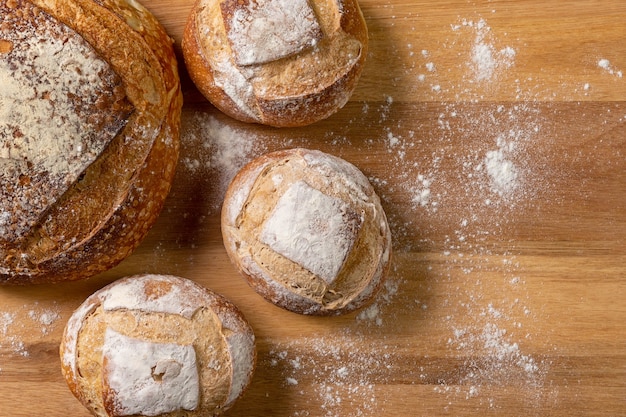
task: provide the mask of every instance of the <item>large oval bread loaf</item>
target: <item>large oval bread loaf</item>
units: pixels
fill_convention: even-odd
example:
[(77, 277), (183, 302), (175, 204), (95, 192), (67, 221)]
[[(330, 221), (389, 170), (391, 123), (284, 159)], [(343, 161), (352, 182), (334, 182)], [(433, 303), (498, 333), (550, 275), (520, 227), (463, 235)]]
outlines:
[(0, 183), (0, 283), (37, 283), (79, 279), (90, 276), (114, 266), (134, 250), (154, 222), (169, 191), (178, 155), (180, 117), (182, 97), (172, 41), (149, 11), (133, 0), (0, 0)]
[(307, 125), (328, 117), (345, 105), (355, 88), (364, 66), (368, 44), (368, 33), (366, 23), (356, 0), (197, 0), (188, 20), (183, 39), (183, 53), (189, 74), (201, 93), (223, 112), (239, 120), (281, 127)]
[(132, 416), (195, 417), (217, 415), (232, 406), (250, 383), (256, 363), (255, 339), (253, 331), (239, 309), (229, 300), (189, 280), (169, 275), (136, 275), (118, 280), (91, 295), (77, 308), (68, 321), (63, 335), (60, 351), (63, 374), (71, 391), (96, 417)]
[(343, 159), (316, 150), (292, 149), (266, 154), (252, 161), (237, 174), (228, 188), (222, 210), (222, 233), (227, 254), (253, 289), (269, 301), (287, 310), (301, 314), (324, 315), (343, 314), (360, 308), (372, 301), (384, 281), (390, 261), (391, 249), (390, 229), (379, 198), (368, 180), (360, 170)]

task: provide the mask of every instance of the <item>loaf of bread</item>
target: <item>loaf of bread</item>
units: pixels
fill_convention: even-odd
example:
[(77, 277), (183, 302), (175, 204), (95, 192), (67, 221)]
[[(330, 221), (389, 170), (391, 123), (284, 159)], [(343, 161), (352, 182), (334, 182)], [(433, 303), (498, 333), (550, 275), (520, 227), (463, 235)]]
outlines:
[(379, 199), (370, 183), (360, 170), (343, 159), (316, 150), (292, 149), (266, 154), (252, 161), (237, 174), (228, 188), (223, 205), (221, 222), (224, 244), (230, 258), (252, 288), (269, 301), (285, 309), (302, 314), (329, 315), (348, 313), (369, 303), (380, 288), (387, 273), (391, 252), (391, 237), (387, 219)]
[(197, 0), (188, 19), (183, 38), (183, 54), (189, 74), (201, 93), (219, 109), (238, 120), (282, 127), (307, 125), (328, 117), (344, 106), (354, 90), (362, 71), (367, 53), (368, 33), (366, 23), (356, 0), (212, 0)]
[(180, 118), (182, 98), (176, 60), (171, 40), (157, 21), (143, 6), (131, 0), (0, 0), (0, 235), (0, 283), (38, 283), (71, 280), (87, 277), (112, 267), (132, 252), (154, 222), (169, 191), (178, 156)]
[(238, 308), (223, 297), (186, 279), (163, 275), (139, 275), (121, 279), (94, 293), (76, 310), (67, 322), (60, 349), (63, 374), (71, 391), (94, 415), (99, 417), (142, 416), (214, 416), (229, 408), (242, 394), (251, 381), (256, 361), (255, 341), (253, 331)]

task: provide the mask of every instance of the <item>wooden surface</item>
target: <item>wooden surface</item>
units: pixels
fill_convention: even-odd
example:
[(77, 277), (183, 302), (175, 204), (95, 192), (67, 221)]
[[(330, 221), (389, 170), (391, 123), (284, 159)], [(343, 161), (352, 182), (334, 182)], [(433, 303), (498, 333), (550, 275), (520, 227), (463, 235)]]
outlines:
[[(158, 223), (136, 253), (113, 270), (84, 282), (27, 288), (0, 288), (0, 416), (87, 416), (62, 381), (57, 353), (62, 327), (71, 313), (90, 293), (121, 276), (142, 272), (171, 273), (190, 278), (227, 296), (239, 306), (254, 327), (258, 340), (258, 367), (251, 387), (227, 416), (613, 416), (626, 415), (626, 83), (626, 3), (621, 1), (445, 1), (361, 0), (370, 33), (370, 53), (365, 71), (351, 101), (334, 117), (306, 128), (280, 130), (237, 123), (218, 113), (200, 97), (183, 73), (186, 100), (181, 162), (173, 189)], [(388, 283), (373, 306), (361, 312), (338, 318), (303, 318), (271, 306), (250, 290), (229, 264), (220, 237), (218, 212), (225, 185), (240, 165), (262, 152), (297, 146), (317, 148), (352, 161), (371, 179), (383, 201), (394, 235), (394, 260)], [(175, 39), (178, 50), (191, 0), (144, 0)]]

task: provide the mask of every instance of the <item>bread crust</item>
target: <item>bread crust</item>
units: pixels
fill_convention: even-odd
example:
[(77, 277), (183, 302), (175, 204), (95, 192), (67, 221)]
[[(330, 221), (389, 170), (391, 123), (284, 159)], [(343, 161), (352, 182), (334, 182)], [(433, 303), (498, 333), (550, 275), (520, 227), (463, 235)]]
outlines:
[(301, 314), (320, 315), (338, 315), (356, 310), (371, 302), (381, 287), (388, 272), (391, 254), (391, 235), (387, 220), (379, 199), (366, 177), (355, 167), (346, 161), (319, 151), (304, 149), (291, 149), (266, 154), (252, 161), (237, 174), (226, 192), (221, 219), (224, 244), (231, 261), (253, 289), (267, 300), (287, 310)]
[[(129, 107), (120, 128), (97, 156), (64, 191), (60, 196), (41, 208), (41, 213), (23, 234), (13, 239), (0, 240), (0, 283), (20, 284), (47, 283), (85, 278), (113, 267), (131, 253), (139, 244), (155, 221), (169, 192), (178, 157), (180, 120), (182, 97), (176, 59), (170, 37), (147, 9), (132, 0), (5, 0), (7, 2), (25, 5), (45, 14), (83, 39), (120, 79), (120, 87)], [(6, 188), (2, 193), (9, 197), (12, 191)]]
[[(197, 0), (190, 14), (184, 33), (182, 45), (184, 59), (191, 78), (201, 93), (219, 109), (234, 118), (242, 121), (280, 127), (304, 126), (324, 119), (335, 113), (346, 104), (357, 84), (364, 66), (368, 47), (368, 33), (366, 24), (357, 0), (345, 0), (338, 2), (331, 0), (295, 0), (289, 4), (300, 3), (310, 5), (319, 27), (319, 37), (315, 29), (303, 34), (310, 43), (299, 48), (293, 45), (297, 41), (287, 42), (273, 55), (266, 53), (271, 57), (270, 61), (265, 61), (261, 50), (259, 59), (237, 62), (237, 50), (255, 38), (256, 34), (237, 42), (227, 26), (250, 8), (256, 1)], [(303, 24), (288, 26), (288, 22), (279, 22), (286, 33)], [(264, 4), (279, 3), (279, 0), (264, 0)], [(254, 47), (249, 46), (247, 52), (254, 52)], [(233, 24), (235, 33), (241, 27)], [(279, 8), (282, 12), (286, 6), (281, 4)]]
[[(239, 309), (229, 300), (187, 279), (169, 275), (137, 275), (121, 279), (95, 292), (78, 307), (67, 322), (60, 347), (62, 371), (69, 388), (79, 401), (96, 416), (148, 415), (161, 417), (178, 416), (194, 417), (219, 414), (232, 406), (247, 388), (252, 378), (256, 364), (255, 336), (252, 329)], [(172, 379), (166, 380), (167, 372), (154, 370), (159, 364), (173, 364), (178, 372), (173, 372)], [(156, 399), (147, 394), (152, 388), (160, 394)], [(140, 352), (140, 358), (130, 358), (134, 351)], [(150, 378), (165, 378), (154, 384)], [(186, 378), (175, 380), (186, 370)], [(181, 360), (179, 352), (188, 353)]]

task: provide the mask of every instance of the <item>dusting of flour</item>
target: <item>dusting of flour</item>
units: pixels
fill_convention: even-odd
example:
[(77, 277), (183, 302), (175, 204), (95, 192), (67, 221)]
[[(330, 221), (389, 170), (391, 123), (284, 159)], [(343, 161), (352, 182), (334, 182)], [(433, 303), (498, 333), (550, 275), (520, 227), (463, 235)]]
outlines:
[[(519, 52), (490, 27), (486, 19), (462, 19), (450, 25), (450, 42), (467, 48), (456, 52), (467, 58), (460, 71), (465, 74), (459, 85), (447, 85), (438, 81), (438, 72), (446, 70), (446, 63), (437, 61), (437, 55), (426, 49), (412, 55), (413, 44), (408, 45), (409, 54), (422, 63), (406, 69), (408, 73), (422, 70), (413, 81), (432, 93), (456, 93), (466, 99), (460, 108), (453, 102), (442, 102), (433, 124), (426, 127), (399, 125), (412, 122), (408, 118), (394, 124), (395, 99), (387, 94), (380, 106), (363, 105), (363, 115), (377, 133), (363, 143), (383, 143), (388, 168), (385, 176), (370, 178), (386, 207), (408, 203), (408, 213), (387, 212), (393, 232), (396, 257), (387, 283), (375, 301), (354, 316), (354, 324), (334, 338), (319, 337), (272, 346), (267, 362), (282, 374), (284, 389), (297, 395), (310, 396), (308, 410), (293, 410), (293, 416), (315, 415), (336, 416), (347, 402), (354, 408), (354, 416), (384, 415), (387, 402), (375, 389), (379, 384), (414, 383), (430, 384), (435, 393), (445, 396), (451, 410), (465, 402), (498, 411), (500, 401), (493, 388), (513, 384), (530, 408), (539, 409), (557, 394), (548, 385), (549, 361), (534, 356), (527, 348), (535, 337), (528, 325), (541, 314), (531, 308), (532, 296), (524, 286), (523, 267), (513, 252), (497, 252), (484, 241), (499, 239), (505, 226), (551, 188), (551, 184), (544, 178), (546, 171), (535, 159), (534, 145), (547, 130), (539, 106), (531, 100), (515, 103), (494, 103), (483, 100), (485, 91), (497, 92), (500, 82), (514, 66)], [(428, 341), (448, 351), (447, 359), (456, 361), (456, 375), (446, 375), (435, 358), (424, 357), (419, 363), (409, 363), (397, 352), (420, 347), (384, 346), (384, 332), (410, 324), (396, 316), (408, 311), (415, 317), (429, 317), (445, 330), (443, 340)], [(434, 252), (424, 257), (424, 265), (401, 265), (403, 250), (420, 252), (424, 247)], [(451, 289), (455, 296), (441, 296), (437, 312), (448, 311), (443, 317), (435, 315), (428, 295), (434, 296), (434, 287)], [(419, 293), (408, 293), (404, 288), (416, 285), (409, 271), (422, 269), (427, 276)], [(443, 226), (449, 231), (443, 241), (430, 241), (430, 229)], [(376, 333), (379, 355), (372, 354), (372, 340), (361, 338)], [(431, 141), (432, 154), (420, 154), (421, 143)], [(534, 96), (517, 85), (519, 98)], [(305, 393), (302, 386), (314, 386), (314, 393)], [(322, 369), (317, 367), (315, 357), (327, 365)], [(501, 259), (501, 268), (494, 267), (493, 259)], [(495, 294), (487, 294), (485, 289), (499, 288)], [(431, 234), (438, 237), (442, 230), (436, 230)], [(459, 146), (458, 137), (467, 139)]]
[(621, 78), (623, 77), (623, 73), (622, 71), (615, 68), (608, 59), (604, 58), (603, 58), (598, 61), (598, 66), (609, 74)]
[(261, 140), (252, 132), (243, 128), (239, 128), (224, 122), (216, 116), (207, 112), (189, 110), (183, 113), (182, 120), (181, 142), (184, 152), (180, 162), (187, 175), (194, 175), (206, 181), (207, 175), (211, 177), (210, 183), (215, 185), (210, 194), (212, 197), (210, 211), (215, 214), (220, 208), (227, 188), (236, 173), (248, 162), (266, 150)]
[[(274, 345), (263, 365), (275, 372), (281, 372), (284, 378), (283, 383), (284, 388), (290, 390), (310, 403), (306, 408), (294, 408), (291, 415), (298, 416), (343, 417), (342, 410), (349, 403), (351, 408), (351, 415), (356, 416), (378, 415), (388, 399), (376, 393), (375, 384), (380, 382), (379, 370), (384, 368), (387, 361), (391, 360), (391, 354), (386, 352), (383, 345), (381, 354), (363, 349), (363, 346), (371, 346), (371, 340), (346, 333), (331, 339), (323, 337), (303, 338), (292, 342)], [(312, 389), (302, 389), (300, 385), (312, 386)], [(318, 361), (323, 361), (327, 366), (317, 366)]]
[(460, 25), (453, 26), (453, 30), (460, 30), (460, 28), (469, 28), (475, 30), (475, 38), (470, 52), (471, 60), (470, 66), (474, 72), (474, 79), (477, 81), (490, 81), (497, 75), (498, 71), (507, 69), (514, 64), (516, 52), (512, 47), (507, 46), (497, 51), (493, 44), (489, 41), (489, 37), (491, 29), (485, 20), (481, 18), (476, 22), (470, 20), (464, 19)]
[(53, 331), (57, 329), (61, 319), (60, 308), (55, 301), (50, 305), (44, 305), (43, 303), (35, 302), (31, 304), (26, 304), (13, 308), (0, 310), (0, 374), (2, 371), (4, 361), (10, 361), (12, 357), (30, 357), (30, 352), (27, 346), (34, 340), (42, 340), (50, 336)]

